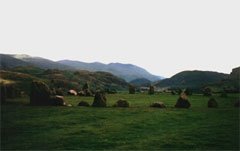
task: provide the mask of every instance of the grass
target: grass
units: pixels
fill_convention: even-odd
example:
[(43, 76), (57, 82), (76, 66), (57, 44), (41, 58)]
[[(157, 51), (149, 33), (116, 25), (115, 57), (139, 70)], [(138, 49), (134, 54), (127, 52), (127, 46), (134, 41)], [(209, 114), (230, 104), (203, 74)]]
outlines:
[[(33, 107), (28, 105), (29, 97), (8, 100), (8, 104), (2, 106), (1, 115), (1, 150), (239, 150), (239, 108), (234, 108), (233, 105), (239, 97), (239, 95), (231, 95), (227, 98), (222, 98), (217, 95), (215, 96), (219, 104), (219, 108), (215, 109), (211, 109), (207, 108), (207, 102), (209, 98), (201, 95), (194, 95), (189, 97), (191, 104), (190, 109), (175, 109), (174, 106), (178, 97), (173, 95), (165, 94), (150, 95), (144, 94), (115, 94), (111, 95), (107, 95), (108, 108), (77, 107), (77, 104), (81, 101), (86, 101), (92, 103), (94, 97), (65, 96), (67, 102), (72, 104), (74, 107)], [(127, 99), (130, 103), (130, 108), (114, 108), (110, 106), (121, 98)], [(147, 107), (154, 101), (161, 101), (165, 103), (167, 107), (166, 109), (159, 109)]]

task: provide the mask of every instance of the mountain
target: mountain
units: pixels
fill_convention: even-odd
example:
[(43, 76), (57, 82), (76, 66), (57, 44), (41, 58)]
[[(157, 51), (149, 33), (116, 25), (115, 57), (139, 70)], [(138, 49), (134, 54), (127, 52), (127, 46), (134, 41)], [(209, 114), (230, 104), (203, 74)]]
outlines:
[(52, 69), (69, 70), (74, 70), (74, 68), (66, 65), (64, 65), (60, 63), (52, 61), (51, 60), (39, 57), (33, 57), (26, 55), (10, 55), (13, 57), (17, 59), (21, 60), (30, 64), (37, 67), (44, 69)]
[(149, 86), (151, 83), (151, 81), (145, 78), (140, 78), (133, 80), (129, 82), (131, 84), (138, 87), (139, 86)]
[(60, 63), (56, 62), (43, 58), (37, 57), (33, 57), (26, 55), (19, 55), (15, 54), (15, 55), (4, 54), (0, 54), (0, 60), (1, 64), (0, 68), (3, 69), (10, 69), (14, 67), (21, 66), (34, 66), (38, 67), (42, 69), (52, 69), (69, 70), (75, 70), (74, 68)]
[(168, 79), (164, 79), (156, 83), (155, 86), (163, 88), (164, 87), (175, 87), (188, 88), (186, 87), (194, 88), (198, 87), (199, 88), (204, 86), (208, 84), (214, 83), (218, 81), (220, 81), (228, 76), (228, 74), (218, 73), (219, 72), (203, 71), (199, 71), (196, 70), (192, 71), (184, 71), (177, 74)]
[(129, 82), (130, 81), (139, 78), (145, 78), (149, 80), (154, 81), (161, 79), (163, 77), (153, 75), (144, 69), (137, 66), (131, 64), (127, 64), (115, 63), (105, 64), (97, 62), (91, 63), (86, 63), (78, 61), (66, 60), (62, 60), (58, 61), (58, 62), (65, 65), (70, 66), (76, 69), (82, 70), (97, 71), (102, 71), (109, 72), (119, 77), (124, 79)]
[(117, 76), (126, 80), (126, 81), (130, 81), (139, 78), (145, 78), (152, 81), (156, 81), (162, 79), (162, 77), (153, 75), (148, 72), (144, 69), (134, 65), (130, 64), (112, 63), (108, 64), (104, 64), (99, 62), (87, 63), (78, 61), (66, 60), (57, 61), (57, 62), (47, 59), (39, 57), (32, 57), (28, 55), (22, 54), (23, 55), (16, 54), (12, 55), (4, 54), (0, 54), (1, 61), (1, 65), (0, 68), (3, 69), (10, 69), (14, 67), (21, 66), (34, 66), (43, 69), (49, 69), (70, 70), (81, 70), (96, 71), (100, 71), (109, 72)]
[(0, 69), (8, 69), (13, 68), (17, 66), (30, 66), (31, 64), (27, 62), (17, 59), (9, 55), (4, 54), (0, 54)]

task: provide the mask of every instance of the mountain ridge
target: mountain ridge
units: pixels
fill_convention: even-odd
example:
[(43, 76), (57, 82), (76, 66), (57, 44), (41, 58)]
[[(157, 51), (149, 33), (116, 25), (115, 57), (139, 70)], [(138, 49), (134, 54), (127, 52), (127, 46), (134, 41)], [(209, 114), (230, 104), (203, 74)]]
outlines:
[[(156, 81), (161, 79), (164, 77), (153, 75), (146, 70), (138, 66), (131, 64), (113, 63), (105, 64), (100, 62), (96, 62), (88, 63), (76, 60), (72, 60), (66, 59), (64, 60), (54, 61), (40, 57), (33, 57), (29, 55), (25, 54), (0, 54), (1, 62), (1, 69), (6, 69), (15, 67), (20, 66), (35, 66), (44, 69), (48, 69), (69, 70), (79, 70), (98, 71), (102, 71), (111, 73), (118, 77), (122, 78), (128, 82), (135, 79), (141, 78), (145, 78), (151, 81)], [(20, 62), (16, 64), (15, 62)]]
[(163, 77), (153, 75), (146, 70), (142, 68), (132, 64), (115, 63), (111, 63), (107, 64), (96, 62), (91, 63), (87, 63), (79, 61), (65, 60), (59, 60), (61, 61), (57, 61), (57, 62), (73, 67), (77, 69), (82, 69), (92, 71), (104, 71), (109, 72), (124, 79), (129, 82), (129, 81), (140, 78), (145, 78), (151, 81), (154, 81), (162, 79)]

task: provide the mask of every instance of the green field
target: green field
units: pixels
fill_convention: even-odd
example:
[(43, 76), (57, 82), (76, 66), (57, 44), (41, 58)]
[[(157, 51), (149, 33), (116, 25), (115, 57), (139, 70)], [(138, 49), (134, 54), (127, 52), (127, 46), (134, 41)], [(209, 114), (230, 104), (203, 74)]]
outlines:
[[(137, 94), (133, 95), (127, 94), (113, 94), (107, 96), (108, 108), (77, 107), (77, 104), (83, 100), (92, 103), (94, 97), (65, 96), (67, 102), (72, 104), (74, 107), (37, 107), (29, 106), (29, 98), (8, 99), (8, 104), (1, 106), (1, 150), (97, 150), (191, 150), (239, 150), (239, 109), (232, 106), (239, 99), (239, 95), (231, 95), (227, 98), (221, 98), (218, 93), (215, 96), (220, 106), (216, 109), (211, 109), (207, 108), (207, 102), (209, 98), (201, 95), (195, 95), (188, 97), (192, 106), (188, 109), (176, 109), (174, 106), (178, 97), (177, 95), (163, 94), (150, 95), (144, 94)], [(115, 103), (120, 98), (127, 99), (130, 103), (130, 108), (114, 108), (110, 106)], [(156, 101), (161, 101), (165, 103), (168, 108), (164, 109), (152, 108), (148, 107), (151, 103)]]

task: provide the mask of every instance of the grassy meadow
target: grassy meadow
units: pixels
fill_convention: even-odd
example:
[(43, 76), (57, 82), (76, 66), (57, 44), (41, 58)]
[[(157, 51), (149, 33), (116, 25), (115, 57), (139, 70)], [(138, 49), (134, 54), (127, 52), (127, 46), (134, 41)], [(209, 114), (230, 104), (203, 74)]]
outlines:
[[(7, 99), (8, 103), (1, 106), (1, 150), (239, 150), (239, 108), (233, 107), (233, 105), (239, 98), (239, 94), (231, 95), (226, 98), (222, 98), (216, 93), (215, 97), (220, 107), (213, 109), (207, 108), (207, 102), (210, 98), (200, 95), (193, 95), (188, 97), (192, 106), (188, 109), (179, 109), (173, 108), (179, 95), (164, 94), (164, 93), (152, 95), (144, 94), (122, 94), (107, 94), (107, 108), (79, 107), (76, 105), (81, 101), (86, 101), (92, 104), (94, 97), (65, 96), (66, 102), (71, 103), (74, 107), (43, 107), (29, 106), (29, 97), (11, 99)], [(130, 103), (130, 108), (114, 108), (110, 106), (121, 98), (128, 100)], [(149, 105), (156, 101), (163, 101), (167, 107), (166, 109), (150, 108)]]

